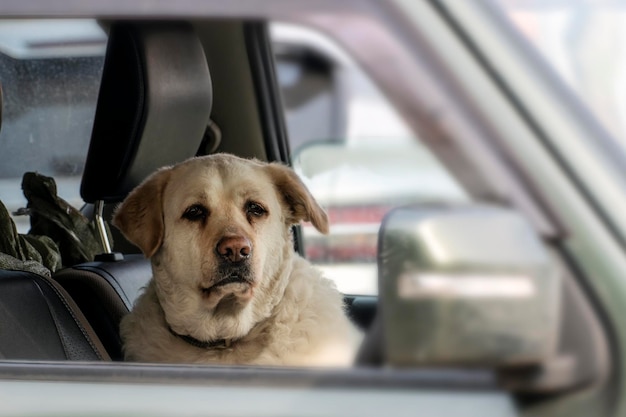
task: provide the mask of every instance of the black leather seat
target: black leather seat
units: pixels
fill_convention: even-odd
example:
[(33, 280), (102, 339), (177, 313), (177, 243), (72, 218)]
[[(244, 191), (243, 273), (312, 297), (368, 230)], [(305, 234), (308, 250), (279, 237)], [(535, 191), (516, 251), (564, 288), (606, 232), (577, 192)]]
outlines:
[(21, 359), (36, 360), (110, 360), (109, 356), (90, 325), (78, 308), (64, 290), (54, 281), (30, 272), (0, 270), (0, 358), (15, 360)]
[[(210, 121), (212, 98), (212, 86), (206, 58), (200, 42), (191, 25), (177, 22), (118, 22), (111, 25), (91, 141), (81, 185), (81, 195), (87, 203), (106, 202), (109, 209), (123, 198), (148, 175), (160, 167), (174, 164), (197, 154)], [(121, 343), (118, 332), (119, 321), (130, 310), (139, 291), (151, 277), (150, 262), (141, 256), (125, 256), (121, 259), (77, 265), (59, 272), (54, 277), (71, 295), (82, 310), (114, 360), (122, 360)], [(124, 247), (122, 235), (116, 234), (116, 249)]]
[(111, 358), (115, 360), (123, 360), (122, 343), (119, 334), (119, 324), (123, 316), (131, 310), (134, 302), (151, 277), (151, 267), (149, 261), (141, 255), (125, 255), (121, 261), (96, 261), (73, 266), (57, 272), (54, 277), (56, 281), (62, 285), (64, 289), (76, 299), (82, 311), (96, 331), (103, 345)]

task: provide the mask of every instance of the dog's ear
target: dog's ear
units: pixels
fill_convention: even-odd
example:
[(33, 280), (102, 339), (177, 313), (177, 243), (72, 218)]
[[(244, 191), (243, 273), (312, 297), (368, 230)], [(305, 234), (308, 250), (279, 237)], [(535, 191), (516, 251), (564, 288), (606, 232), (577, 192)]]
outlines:
[(326, 212), (322, 209), (295, 172), (289, 167), (276, 163), (270, 163), (267, 167), (280, 195), (283, 197), (284, 201), (289, 208), (290, 216), (287, 220), (293, 224), (297, 223), (301, 220), (310, 221), (316, 229), (325, 234), (329, 232), (329, 221)]
[(164, 168), (151, 175), (131, 192), (115, 211), (112, 222), (128, 240), (140, 248), (147, 258), (152, 257), (161, 246), (164, 234), (164, 226), (162, 197), (165, 186), (170, 177), (171, 169)]

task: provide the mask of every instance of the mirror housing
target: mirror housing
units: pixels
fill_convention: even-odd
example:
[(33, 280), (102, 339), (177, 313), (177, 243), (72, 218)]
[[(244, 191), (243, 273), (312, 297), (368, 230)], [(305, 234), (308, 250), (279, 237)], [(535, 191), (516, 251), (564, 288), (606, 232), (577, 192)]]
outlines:
[(395, 366), (446, 365), (503, 367), (533, 365), (547, 362), (556, 355), (559, 331), (561, 286), (559, 270), (554, 260), (528, 222), (513, 210), (490, 206), (425, 206), (394, 209), (384, 220), (379, 235), (379, 291), (386, 362)]

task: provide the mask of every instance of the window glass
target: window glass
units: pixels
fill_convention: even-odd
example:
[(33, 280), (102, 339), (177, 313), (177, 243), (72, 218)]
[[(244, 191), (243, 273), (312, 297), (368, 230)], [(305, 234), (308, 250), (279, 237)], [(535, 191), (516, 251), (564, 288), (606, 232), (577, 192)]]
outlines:
[[(0, 81), (3, 93), (2, 122), (0, 133), (0, 197), (11, 213), (26, 204), (21, 188), (21, 178), (25, 171), (33, 171), (53, 177), (57, 183), (59, 195), (78, 207), (82, 202), (79, 193), (79, 187), (93, 122), (105, 51), (106, 37), (102, 29), (92, 20), (0, 20)], [(15, 219), (21, 234), (28, 231), (29, 221), (27, 216), (20, 216)]]
[(604, 1), (566, 0), (497, 0), (496, 4), (500, 5), (510, 19), (523, 35), (530, 41), (563, 79), (590, 109), (622, 146), (626, 146), (626, 49), (623, 44), (626, 39), (626, 9), (623, 1), (611, 0)]
[(443, 201), (466, 201), (468, 197), (461, 188), (418, 140), (380, 92), (353, 61), (334, 43), (314, 31), (292, 25), (274, 24), (271, 29), (276, 57), (277, 76), (282, 91), (294, 167), (308, 187), (330, 216), (331, 230), (328, 236), (321, 235), (310, 224), (303, 227), (306, 256), (324, 270), (325, 274), (336, 282), (340, 291), (349, 294), (377, 294), (377, 276), (376, 261), (378, 228), (383, 217), (392, 207), (420, 202)]

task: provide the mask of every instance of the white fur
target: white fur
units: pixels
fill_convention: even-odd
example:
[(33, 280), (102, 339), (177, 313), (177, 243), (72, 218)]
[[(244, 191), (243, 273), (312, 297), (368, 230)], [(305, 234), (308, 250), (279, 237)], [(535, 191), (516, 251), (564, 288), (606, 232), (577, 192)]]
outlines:
[[(176, 166), (159, 171), (132, 192), (116, 213), (114, 223), (129, 239), (137, 244), (152, 261), (153, 278), (129, 315), (124, 318), (120, 326), (127, 360), (151, 362), (320, 366), (343, 366), (351, 364), (361, 335), (345, 315), (341, 295), (330, 280), (326, 279), (314, 266), (294, 252), (290, 226), (301, 219), (309, 220), (324, 233), (328, 226), (326, 216), (293, 172), (286, 167), (245, 160), (228, 155), (215, 155), (190, 160)], [(219, 259), (214, 249), (220, 237), (232, 235), (245, 236), (251, 243), (250, 269), (254, 284), (232, 283), (211, 290), (208, 296), (199, 289), (210, 287), (217, 280)], [(201, 348), (193, 346), (170, 332), (168, 326), (176, 332), (202, 340), (229, 339), (233, 342), (229, 348)], [(200, 202), (211, 210), (206, 223), (191, 222), (180, 217), (186, 206)], [(262, 203), (270, 214), (259, 218), (251, 217), (242, 209), (249, 200)]]

